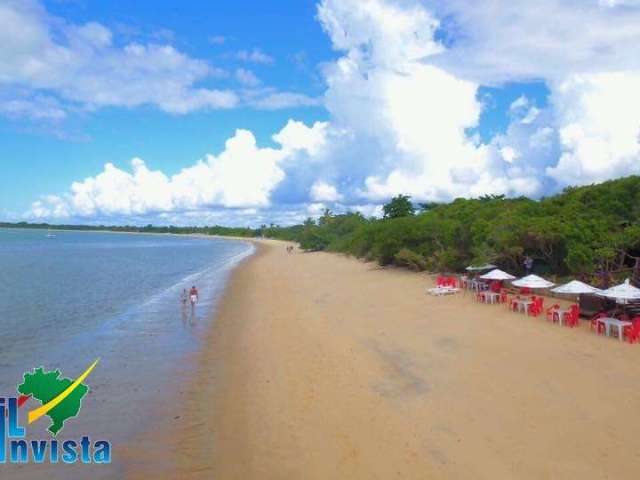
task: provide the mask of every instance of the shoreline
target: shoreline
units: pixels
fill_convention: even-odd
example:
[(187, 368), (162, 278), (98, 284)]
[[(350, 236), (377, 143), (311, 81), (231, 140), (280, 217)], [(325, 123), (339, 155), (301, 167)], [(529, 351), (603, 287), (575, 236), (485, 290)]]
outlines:
[[(207, 314), (209, 323), (207, 331), (203, 333), (200, 348), (183, 358), (176, 370), (182, 370), (183, 375), (173, 382), (168, 393), (154, 413), (154, 417), (169, 419), (169, 424), (156, 425), (150, 424), (141, 433), (119, 449), (127, 453), (123, 457), (125, 478), (145, 479), (153, 475), (163, 478), (188, 478), (192, 475), (208, 477), (209, 465), (185, 466), (184, 462), (194, 458), (193, 450), (200, 450), (197, 456), (201, 458), (207, 458), (206, 445), (198, 445), (192, 440), (207, 436), (204, 425), (195, 414), (203, 407), (200, 403), (204, 388), (207, 393), (216, 387), (216, 379), (223, 362), (215, 363), (213, 372), (208, 358), (212, 348), (211, 344), (219, 335), (217, 325), (231, 297), (240, 297), (238, 290), (246, 280), (248, 266), (262, 256), (271, 247), (262, 240), (241, 237), (207, 236), (205, 238), (216, 238), (232, 240), (243, 240), (253, 245), (254, 251), (235, 265), (225, 283), (225, 287), (218, 301)], [(187, 410), (187, 415), (176, 414), (176, 405)], [(154, 448), (139, 448), (140, 443)], [(206, 423), (206, 428), (210, 428), (210, 424)], [(203, 420), (211, 420), (208, 416)], [(268, 240), (265, 242), (280, 242)]]
[(428, 297), (424, 290), (431, 282), (423, 275), (399, 269), (388, 269), (330, 253), (284, 253), (285, 242), (256, 240), (257, 252), (235, 269), (226, 286), (215, 317), (199, 351), (190, 360), (195, 367), (161, 417), (170, 420), (139, 437), (126, 470), (127, 478), (178, 478), (271, 479), (468, 478), (473, 471), (474, 478), (634, 478), (640, 466), (640, 449), (636, 442), (640, 421), (632, 412), (640, 401), (640, 393), (634, 386), (640, 372), (638, 348), (592, 334), (586, 321), (577, 329), (563, 328), (540, 319), (514, 314), (503, 307), (477, 304), (467, 295)]

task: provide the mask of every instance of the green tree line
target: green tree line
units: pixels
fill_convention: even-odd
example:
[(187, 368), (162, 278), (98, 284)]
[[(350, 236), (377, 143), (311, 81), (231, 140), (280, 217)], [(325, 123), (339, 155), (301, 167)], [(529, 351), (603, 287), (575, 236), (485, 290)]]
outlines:
[(396, 264), (417, 270), (440, 271), (460, 271), (470, 264), (492, 263), (516, 273), (522, 273), (524, 257), (529, 256), (534, 260), (534, 270), (541, 274), (571, 275), (595, 281), (595, 277), (635, 268), (637, 272), (640, 255), (640, 177), (632, 176), (595, 185), (567, 188), (560, 194), (536, 201), (523, 197), (485, 196), (475, 199), (457, 199), (450, 203), (412, 204), (409, 197), (400, 195), (384, 206), (384, 219), (365, 218), (358, 213), (334, 214), (328, 210), (316, 221), (309, 219), (290, 236), (305, 250), (323, 250), (341, 252), (385, 265)]

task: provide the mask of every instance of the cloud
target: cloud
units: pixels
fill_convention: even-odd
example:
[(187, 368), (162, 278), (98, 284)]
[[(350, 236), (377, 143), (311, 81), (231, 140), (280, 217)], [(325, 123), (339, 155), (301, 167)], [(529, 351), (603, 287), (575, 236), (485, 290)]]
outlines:
[[(564, 185), (597, 181), (637, 172), (640, 164), (638, 89), (640, 58), (628, 47), (640, 40), (640, 10), (638, 2), (618, 2), (605, 8), (594, 3), (548, 0), (534, 3), (523, 1), (472, 3), (462, 0), (421, 2), (381, 0), (349, 1), (324, 0), (319, 7), (319, 20), (342, 56), (324, 69), (328, 86), (325, 102), (332, 116), (331, 126), (348, 132), (349, 145), (336, 148), (342, 162), (349, 157), (347, 170), (335, 165), (340, 178), (350, 178), (355, 184), (342, 190), (354, 193), (350, 200), (384, 200), (397, 193), (408, 193), (419, 199), (440, 200), (491, 193), (538, 195), (551, 192)], [(543, 109), (524, 96), (514, 101), (509, 110), (511, 125), (485, 145), (466, 133), (478, 125), (483, 105), (476, 100), (480, 84), (496, 86), (526, 80), (543, 80), (551, 91), (550, 104)]]
[[(276, 110), (292, 108), (320, 106), (322, 103), (320, 99), (311, 97), (307, 95), (293, 92), (280, 92), (271, 90), (262, 95), (257, 92), (250, 94), (247, 103), (251, 106), (263, 110)], [(258, 93), (257, 97), (254, 93)]]
[(346, 133), (340, 137), (342, 145), (336, 158), (341, 164), (332, 166), (340, 178), (350, 178), (352, 184), (347, 187), (353, 202), (379, 202), (399, 193), (411, 194), (416, 200), (446, 200), (458, 196), (469, 196), (491, 193), (515, 194), (525, 180), (524, 170), (506, 167), (496, 146), (479, 144), (475, 139), (467, 136), (467, 130), (478, 125), (483, 104), (477, 98), (479, 84), (458, 77), (430, 62), (446, 49), (435, 38), (441, 22), (417, 2), (396, 2), (377, 0), (355, 1), (324, 0), (319, 7), (319, 17), (335, 48), (342, 52), (342, 56), (324, 69), (328, 89), (325, 95), (325, 103), (332, 116), (332, 128)]
[(503, 146), (500, 150), (501, 155), (505, 162), (512, 163), (520, 156), (518, 152), (512, 147), (508, 146)]
[(640, 89), (640, 72), (632, 74), (626, 73), (606, 73), (595, 75), (575, 75), (562, 82), (554, 88), (553, 102), (558, 114), (559, 133), (562, 151), (557, 165), (547, 167), (546, 173), (563, 185), (596, 182), (625, 175), (640, 173)]
[(45, 120), (57, 122), (67, 118), (67, 112), (54, 97), (17, 90), (19, 91), (0, 92), (0, 114), (12, 118), (28, 118), (38, 120)]
[(531, 102), (526, 96), (522, 95), (512, 102), (509, 108), (509, 112), (512, 117), (524, 124), (532, 124), (540, 113), (540, 109), (535, 106)]
[(239, 60), (246, 62), (253, 63), (264, 64), (269, 65), (275, 63), (275, 59), (261, 51), (259, 48), (255, 48), (251, 50), (242, 50), (237, 53), (236, 56)]
[(261, 84), (261, 82), (255, 74), (250, 70), (241, 68), (237, 68), (235, 74), (236, 79), (243, 85), (249, 87), (255, 87)]
[(272, 139), (278, 144), (278, 148), (258, 148), (254, 135), (246, 130), (237, 130), (234, 136), (226, 141), (224, 150), (217, 155), (207, 155), (194, 165), (170, 176), (159, 170), (151, 170), (142, 159), (134, 158), (131, 162), (131, 171), (123, 170), (110, 163), (105, 164), (103, 172), (72, 184), (66, 194), (59, 196), (47, 196), (35, 202), (27, 216), (31, 218), (96, 218), (107, 219), (116, 217), (141, 216), (180, 212), (201, 212), (208, 209), (246, 209), (270, 206), (270, 192), (281, 182), (285, 175), (281, 165), (288, 161), (295, 161), (298, 155), (317, 152), (324, 142), (325, 124), (317, 123), (310, 127), (298, 122), (290, 122)]
[(450, 47), (435, 61), (451, 72), (481, 83), (494, 84), (499, 82), (544, 79), (561, 79), (569, 75), (640, 69), (640, 58), (630, 46), (640, 43), (640, 2), (635, 0), (599, 2), (595, 0), (542, 0), (535, 2), (520, 0), (485, 2), (470, 2), (466, 0), (428, 0), (424, 3), (439, 18), (447, 18), (442, 30), (453, 37)]
[(0, 87), (19, 87), (37, 91), (46, 91), (55, 94), (61, 102), (90, 109), (110, 106), (133, 107), (148, 104), (170, 113), (186, 113), (194, 110), (228, 108), (236, 106), (238, 102), (236, 94), (228, 90), (197, 87), (198, 83), (215, 75), (217, 71), (204, 61), (194, 59), (167, 45), (130, 43), (121, 47), (114, 44), (112, 32), (101, 24), (93, 22), (80, 25), (70, 24), (48, 15), (38, 3), (32, 1), (10, 2), (0, 4), (0, 43), (4, 46), (0, 51)]
[(337, 191), (336, 187), (323, 181), (316, 181), (312, 186), (310, 192), (310, 197), (313, 201), (320, 202), (338, 202), (342, 200), (343, 196)]

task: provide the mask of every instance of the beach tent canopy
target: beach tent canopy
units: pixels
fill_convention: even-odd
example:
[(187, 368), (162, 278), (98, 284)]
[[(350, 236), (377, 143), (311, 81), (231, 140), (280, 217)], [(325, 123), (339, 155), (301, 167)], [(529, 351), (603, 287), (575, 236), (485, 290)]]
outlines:
[(512, 280), (517, 278), (499, 269), (495, 269), (485, 274), (480, 276), (481, 279), (486, 280)]
[(466, 271), (472, 272), (476, 272), (490, 270), (498, 268), (494, 265), (490, 264), (486, 264), (484, 265), (471, 265), (467, 267), (466, 266)]
[(610, 288), (600, 292), (597, 294), (599, 295), (610, 298), (627, 301), (628, 300), (640, 300), (640, 289), (635, 287), (631, 284), (628, 278), (624, 283)]
[(530, 288), (536, 289), (537, 288), (549, 288), (554, 286), (555, 284), (544, 279), (536, 275), (532, 274), (512, 282), (512, 285), (517, 287)]
[(582, 294), (597, 293), (602, 291), (578, 280), (574, 280), (555, 288), (550, 290), (555, 293), (562, 294), (578, 295)]

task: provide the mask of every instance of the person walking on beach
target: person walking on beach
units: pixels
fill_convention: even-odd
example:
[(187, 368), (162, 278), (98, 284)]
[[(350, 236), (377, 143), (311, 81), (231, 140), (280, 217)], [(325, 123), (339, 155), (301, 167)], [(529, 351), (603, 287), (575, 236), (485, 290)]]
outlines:
[(199, 296), (197, 288), (195, 286), (192, 286), (189, 292), (189, 297), (191, 305), (191, 309), (192, 313), (194, 312), (196, 303), (198, 300)]
[(180, 299), (181, 305), (183, 309), (186, 309), (188, 298), (189, 296), (186, 288), (183, 290), (180, 295)]

